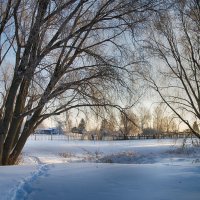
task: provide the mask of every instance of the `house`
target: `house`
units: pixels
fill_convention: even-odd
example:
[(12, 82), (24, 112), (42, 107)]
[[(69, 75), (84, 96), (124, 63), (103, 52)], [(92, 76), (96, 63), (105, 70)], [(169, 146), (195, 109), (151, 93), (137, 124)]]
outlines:
[(36, 130), (35, 133), (36, 134), (42, 134), (53, 135), (57, 135), (64, 134), (63, 130), (62, 130), (58, 128), (40, 128)]

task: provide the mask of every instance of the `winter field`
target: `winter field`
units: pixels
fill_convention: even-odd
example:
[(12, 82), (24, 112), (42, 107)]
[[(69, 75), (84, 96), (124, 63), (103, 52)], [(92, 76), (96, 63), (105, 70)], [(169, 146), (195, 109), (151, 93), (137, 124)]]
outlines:
[(19, 165), (15, 166), (6, 166), (0, 167), (0, 200), (55, 200), (146, 200), (200, 200), (200, 152), (199, 141), (192, 141), (197, 145), (192, 145), (190, 139), (183, 147), (183, 140), (145, 140), (123, 141), (78, 141), (56, 140), (36, 140), (30, 139), (24, 149)]

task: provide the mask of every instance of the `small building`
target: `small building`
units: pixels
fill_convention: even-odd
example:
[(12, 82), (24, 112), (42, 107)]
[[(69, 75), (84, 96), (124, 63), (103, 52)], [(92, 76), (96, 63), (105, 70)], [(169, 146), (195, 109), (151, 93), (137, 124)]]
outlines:
[(61, 129), (57, 128), (40, 128), (42, 129), (37, 129), (34, 134), (42, 134), (53, 135), (57, 135), (64, 134), (64, 133)]

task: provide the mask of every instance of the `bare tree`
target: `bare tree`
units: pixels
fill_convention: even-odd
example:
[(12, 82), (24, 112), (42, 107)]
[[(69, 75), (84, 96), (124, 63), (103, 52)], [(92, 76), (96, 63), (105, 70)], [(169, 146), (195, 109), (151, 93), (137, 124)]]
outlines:
[(102, 140), (103, 136), (107, 135), (109, 131), (109, 123), (107, 119), (105, 118), (103, 118), (101, 122), (99, 131), (98, 132), (98, 139), (101, 140)]
[(177, 130), (177, 126), (176, 119), (173, 114), (169, 113), (167, 109), (167, 106), (163, 104), (158, 104), (160, 105), (156, 106), (152, 113), (153, 117), (153, 129), (156, 130), (157, 133), (161, 133), (168, 132), (166, 133), (172, 132), (176, 132)]
[(131, 50), (128, 48), (127, 33), (130, 29), (134, 30), (144, 20), (148, 17), (148, 11), (154, 1), (150, 0), (141, 1), (101, 0), (37, 0), (17, 1), (7, 0), (0, 3), (1, 16), (0, 25), (1, 53), (0, 55), (1, 67), (5, 67), (8, 60), (11, 56), (12, 70), (9, 88), (5, 98), (0, 121), (0, 164), (14, 164), (22, 150), (29, 136), (43, 120), (53, 115), (58, 115), (72, 109), (89, 107), (92, 108), (112, 106), (120, 109), (119, 103), (113, 103), (109, 97), (116, 93), (123, 94), (123, 90), (128, 88), (130, 81), (125, 81), (133, 79), (132, 75), (133, 69), (130, 65), (139, 62), (135, 57), (132, 63), (128, 58)]
[(166, 108), (164, 108), (164, 107), (161, 103), (161, 105), (156, 106), (154, 110), (152, 116), (153, 114), (153, 128), (159, 133), (165, 132), (164, 131), (164, 127), (165, 129), (164, 122), (164, 117), (165, 119), (164, 115), (166, 114), (164, 114), (166, 110)]
[(117, 120), (113, 112), (109, 112), (111, 113), (107, 113), (106, 119), (105, 117), (101, 119), (101, 122), (99, 131), (99, 135), (100, 137), (98, 138), (102, 139), (102, 136), (108, 135), (112, 135), (113, 133), (117, 128)]
[(199, 0), (187, 0), (183, 1), (175, 0), (170, 1), (173, 5), (161, 13), (156, 13), (148, 28), (148, 38), (146, 41), (146, 49), (153, 59), (149, 58), (149, 60), (153, 66), (151, 73), (143, 73), (146, 80), (148, 80), (152, 87), (157, 91), (161, 98), (182, 121), (189, 127), (193, 134), (200, 138), (200, 134), (192, 127), (193, 118), (200, 120), (200, 49), (200, 5)]
[(139, 109), (138, 115), (140, 123), (140, 127), (142, 131), (147, 128), (150, 128), (151, 126), (151, 117), (152, 119), (150, 111), (145, 107), (142, 107), (142, 105)]
[(71, 130), (73, 126), (71, 113), (69, 112), (65, 112), (64, 123), (66, 133), (69, 133)]
[(116, 131), (117, 127), (117, 123), (118, 125), (116, 117), (115, 115), (117, 114), (115, 113), (116, 114), (112, 113), (109, 115), (108, 128), (111, 133), (115, 131)]
[(120, 123), (121, 125), (120, 130), (124, 137), (124, 139), (128, 139), (126, 138), (130, 135), (136, 135), (138, 134), (140, 130), (139, 125), (139, 121), (138, 117), (134, 114), (132, 110), (131, 111), (130, 109), (125, 112), (121, 112), (121, 116)]

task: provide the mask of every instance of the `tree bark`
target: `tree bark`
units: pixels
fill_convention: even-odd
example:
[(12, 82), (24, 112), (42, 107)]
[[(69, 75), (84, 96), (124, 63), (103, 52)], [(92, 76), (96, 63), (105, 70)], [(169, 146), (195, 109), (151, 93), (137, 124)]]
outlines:
[(6, 162), (3, 162), (3, 165), (14, 165), (16, 162), (26, 142), (28, 138), (31, 133), (32, 132), (27, 130), (26, 132), (23, 132), (23, 137), (20, 137), (20, 138), (17, 143), (17, 144), (14, 149), (13, 151)]
[(2, 161), (3, 159), (3, 163), (7, 163), (8, 161), (9, 156), (12, 149), (13, 145), (18, 129), (20, 128), (21, 122), (24, 119), (19, 117), (20, 114), (24, 109), (26, 98), (24, 98), (28, 93), (28, 88), (30, 83), (30, 79), (29, 81), (25, 80), (23, 80), (21, 86), (20, 85), (20, 89), (16, 102), (15, 109), (13, 115), (12, 122), (11, 122), (9, 130), (4, 144), (3, 154)]
[(42, 107), (36, 111), (30, 120), (26, 122), (22, 133), (18, 141), (17, 142), (16, 147), (15, 145), (14, 149), (10, 155), (6, 163), (3, 163), (3, 165), (4, 165), (8, 164), (11, 165), (15, 164), (25, 144), (27, 140), (30, 135), (30, 134), (34, 132), (35, 125), (37, 122), (39, 118), (39, 116), (43, 109), (43, 107)]

